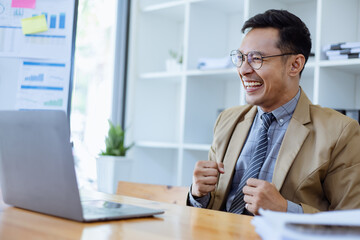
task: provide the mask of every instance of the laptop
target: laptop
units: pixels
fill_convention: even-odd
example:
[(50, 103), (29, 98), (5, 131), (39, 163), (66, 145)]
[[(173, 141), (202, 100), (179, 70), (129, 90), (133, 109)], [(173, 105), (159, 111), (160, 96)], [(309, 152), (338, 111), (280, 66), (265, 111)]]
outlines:
[(0, 111), (0, 165), (1, 189), (4, 202), (13, 206), (37, 212), (82, 222), (89, 222), (152, 216), (164, 213), (164, 211), (151, 209), (125, 204), (102, 201), (81, 201), (77, 183), (70, 139), (70, 128), (66, 114), (62, 111)]

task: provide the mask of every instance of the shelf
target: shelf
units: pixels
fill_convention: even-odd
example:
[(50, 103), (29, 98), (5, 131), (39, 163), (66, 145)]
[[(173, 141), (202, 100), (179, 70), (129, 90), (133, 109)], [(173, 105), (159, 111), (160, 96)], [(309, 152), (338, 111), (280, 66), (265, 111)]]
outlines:
[(322, 67), (332, 68), (351, 73), (356, 74), (360, 74), (360, 69), (359, 65), (360, 63), (360, 59), (348, 59), (346, 60), (324, 60), (320, 61), (319, 66)]
[[(236, 68), (228, 68), (228, 69), (198, 70), (190, 70), (182, 72), (183, 71), (177, 72), (152, 72), (140, 74), (139, 77), (142, 79), (149, 79), (166, 78), (177, 77), (188, 76), (190, 77), (195, 76), (199, 76), (220, 75), (231, 75), (238, 74)], [(313, 68), (315, 67), (315, 63), (314, 61), (310, 61), (306, 63), (306, 68)], [(358, 64), (360, 63), (356, 63), (354, 64)]]
[(340, 66), (351, 66), (360, 64), (360, 59), (346, 59), (344, 60), (324, 60), (320, 61), (319, 65), (322, 67)]
[(205, 70), (193, 70), (174, 72), (165, 72), (167, 71), (161, 72), (153, 72), (143, 73), (139, 75), (139, 78), (144, 79), (154, 79), (167, 78), (171, 78), (187, 76), (191, 77), (192, 76), (199, 76), (220, 75), (232, 75), (237, 74), (236, 68), (231, 68), (227, 69), (223, 69)]
[(233, 73), (237, 74), (237, 72), (236, 68), (228, 68), (230, 69), (225, 69), (203, 70), (190, 70), (186, 72), (186, 75), (189, 76), (199, 76), (214, 75), (218, 75), (235, 74)]
[[(180, 144), (174, 143), (162, 142), (142, 141), (138, 141), (135, 146), (137, 147), (146, 148), (150, 148), (169, 149), (176, 149), (180, 147)], [(194, 150), (205, 151), (209, 151), (211, 144), (184, 144), (183, 147), (186, 150)]]
[(146, 73), (140, 74), (140, 76), (139, 77), (143, 79), (148, 79), (161, 78), (165, 78), (180, 77), (184, 75), (184, 73), (182, 72), (148, 72), (150, 73)]
[(150, 72), (141, 74), (138, 76), (142, 79), (148, 79), (169, 78), (175, 77), (190, 76), (198, 76), (219, 75), (230, 75), (237, 74), (236, 68), (231, 68), (227, 69), (223, 69), (205, 70), (190, 70), (182, 72), (183, 71), (177, 72)]
[(143, 141), (138, 141), (135, 146), (137, 147), (150, 148), (156, 148), (171, 149), (175, 149), (179, 148), (179, 144), (175, 143), (161, 142)]
[(183, 147), (186, 150), (194, 150), (205, 151), (209, 151), (211, 146), (211, 144), (184, 144)]

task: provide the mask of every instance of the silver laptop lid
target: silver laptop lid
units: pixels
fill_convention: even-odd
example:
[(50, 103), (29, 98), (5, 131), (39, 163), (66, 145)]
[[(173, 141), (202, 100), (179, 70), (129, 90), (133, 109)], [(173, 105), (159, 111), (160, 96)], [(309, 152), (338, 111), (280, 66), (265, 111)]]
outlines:
[(70, 130), (68, 121), (65, 113), (61, 111), (0, 111), (0, 171), (2, 195), (5, 203), (22, 208), (43, 213), (79, 221), (83, 221), (80, 199), (78, 190), (70, 141)]

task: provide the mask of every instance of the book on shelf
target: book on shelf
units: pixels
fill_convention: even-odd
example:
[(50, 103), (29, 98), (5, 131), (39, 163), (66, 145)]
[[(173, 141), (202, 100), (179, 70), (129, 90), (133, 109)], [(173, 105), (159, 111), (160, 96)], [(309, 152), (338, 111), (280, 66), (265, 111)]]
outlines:
[(335, 60), (350, 59), (360, 58), (360, 54), (358, 53), (353, 53), (349, 54), (337, 55), (328, 56), (328, 59), (331, 60)]
[(233, 64), (231, 62), (231, 58), (229, 57), (225, 57), (221, 58), (199, 58), (197, 68), (201, 70), (216, 69), (220, 69), (229, 68), (233, 67)]
[(323, 51), (325, 52), (331, 50), (341, 50), (345, 49), (360, 48), (360, 42), (339, 42), (341, 43), (330, 44), (323, 46)]
[(356, 58), (360, 58), (360, 42), (339, 42), (341, 43), (330, 44), (323, 46), (323, 51), (329, 60), (351, 59)]
[(330, 44), (324, 45), (323, 47), (323, 51), (325, 52), (331, 50), (341, 50), (341, 45), (345, 43), (343, 41), (342, 43)]
[(358, 48), (343, 49), (339, 50), (329, 50), (324, 53), (328, 56), (333, 56), (349, 54), (356, 53), (360, 53), (360, 47)]
[(360, 46), (360, 42), (346, 42), (340, 45), (341, 49), (354, 48), (359, 48)]

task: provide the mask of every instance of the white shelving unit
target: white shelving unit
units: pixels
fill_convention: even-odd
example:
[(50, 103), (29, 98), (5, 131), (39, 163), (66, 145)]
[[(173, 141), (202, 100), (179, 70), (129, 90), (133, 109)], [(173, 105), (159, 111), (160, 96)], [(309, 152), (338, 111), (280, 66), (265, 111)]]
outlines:
[[(333, 43), (351, 41), (360, 41), (360, 0), (346, 0), (340, 2), (336, 0), (202, 0), (132, 0), (130, 42), (127, 113), (128, 141), (137, 143), (130, 153), (135, 160), (133, 181), (158, 184), (181, 185), (191, 185), (193, 168), (197, 160), (206, 160), (212, 139), (214, 123), (221, 109), (245, 103), (243, 89), (235, 68), (227, 69), (197, 70), (198, 59), (203, 57), (212, 58), (228, 57), (230, 51), (239, 47), (242, 39), (241, 28), (245, 20), (254, 15), (271, 8), (288, 10), (301, 18), (307, 25), (312, 35), (312, 52), (316, 56), (309, 59), (301, 79), (301, 85), (313, 103), (332, 108), (353, 109), (360, 109), (360, 59), (328, 61), (322, 51), (322, 46)], [(174, 72), (166, 72), (165, 63), (169, 56), (169, 50), (181, 52), (183, 60), (181, 70)]]

